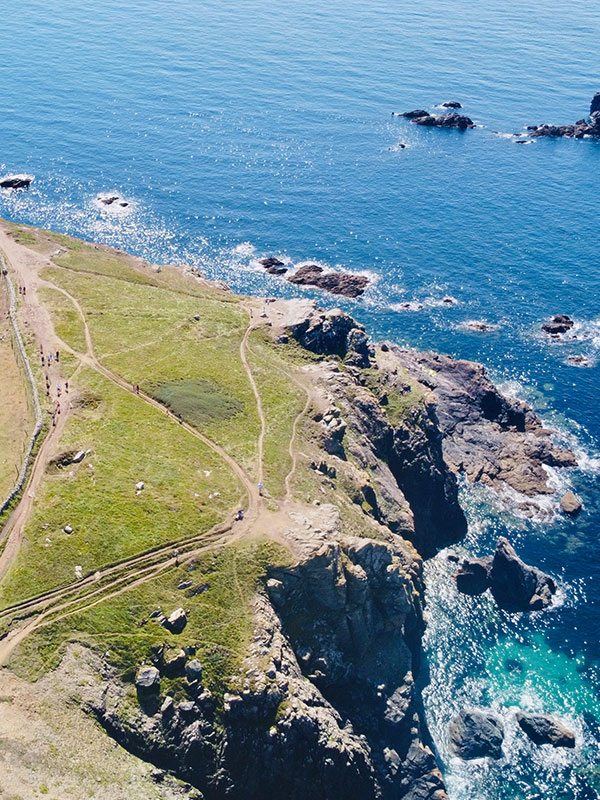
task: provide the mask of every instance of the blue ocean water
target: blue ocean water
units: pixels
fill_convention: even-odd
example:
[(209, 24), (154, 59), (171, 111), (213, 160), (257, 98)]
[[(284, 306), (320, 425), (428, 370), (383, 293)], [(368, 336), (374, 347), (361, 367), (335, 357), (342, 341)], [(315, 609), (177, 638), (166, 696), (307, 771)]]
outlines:
[[(368, 273), (374, 281), (362, 300), (341, 302), (376, 335), (481, 361), (511, 390), (525, 397), (579, 449), (582, 469), (563, 477), (583, 498), (586, 512), (575, 522), (554, 517), (525, 522), (506, 510), (495, 510), (483, 493), (464, 493), (472, 524), (467, 549), (487, 553), (500, 533), (507, 532), (523, 556), (561, 579), (563, 602), (554, 611), (527, 619), (502, 617), (488, 602), (455, 597), (443, 556), (428, 565), (430, 624), (425, 645), (433, 681), (425, 699), (429, 723), (445, 769), (451, 800), (548, 797), (581, 800), (600, 796), (600, 646), (598, 632), (600, 589), (599, 415), (600, 287), (597, 179), (600, 145), (591, 141), (543, 140), (519, 147), (505, 135), (534, 122), (572, 122), (586, 115), (593, 92), (600, 90), (600, 62), (594, 58), (600, 33), (600, 3), (592, 1), (492, 0), (344, 1), (241, 0), (228, 4), (213, 0), (3, 0), (0, 30), (0, 164), (4, 172), (30, 172), (37, 177), (29, 192), (0, 194), (0, 215), (120, 246), (157, 262), (193, 263), (241, 291), (287, 296), (310, 295), (331, 306), (334, 299), (264, 275), (252, 262), (265, 253)], [(507, 718), (507, 758), (497, 764), (462, 764), (447, 753), (446, 725), (454, 710), (466, 701), (496, 706)], [(534, 750), (510, 728), (514, 705), (562, 714), (579, 732), (576, 751)], [(418, 128), (390, 113), (457, 99), (480, 127), (464, 133)], [(578, 339), (550, 344), (537, 333), (542, 320), (561, 311), (578, 319)], [(94, 198), (104, 191), (119, 191), (131, 204), (119, 214), (98, 208)], [(486, 335), (470, 332), (459, 324), (481, 318), (499, 327)], [(589, 359), (590, 368), (570, 366), (565, 359), (581, 353)], [(423, 306), (419, 311), (402, 311), (400, 303), (414, 301)], [(458, 299), (457, 306), (439, 305), (445, 294)]]

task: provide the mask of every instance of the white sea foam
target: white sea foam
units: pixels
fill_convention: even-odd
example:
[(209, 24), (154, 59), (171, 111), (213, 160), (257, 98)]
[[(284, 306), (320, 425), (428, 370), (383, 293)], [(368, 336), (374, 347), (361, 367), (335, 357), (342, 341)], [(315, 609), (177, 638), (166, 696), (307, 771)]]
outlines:
[(232, 249), (232, 253), (236, 255), (245, 256), (251, 256), (255, 251), (255, 247), (251, 242), (246, 241), (239, 244)]

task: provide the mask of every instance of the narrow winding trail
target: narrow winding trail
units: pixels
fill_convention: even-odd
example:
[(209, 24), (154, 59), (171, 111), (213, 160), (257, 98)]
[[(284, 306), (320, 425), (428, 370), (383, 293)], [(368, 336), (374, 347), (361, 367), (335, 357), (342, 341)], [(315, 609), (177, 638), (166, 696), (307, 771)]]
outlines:
[[(287, 372), (274, 366), (307, 393), (306, 403), (294, 420), (288, 449), (292, 466), (285, 480), (286, 494), (276, 511), (268, 511), (263, 504), (262, 494), (258, 487), (264, 481), (264, 443), (266, 432), (266, 422), (261, 395), (248, 360), (249, 336), (258, 327), (254, 319), (255, 309), (248, 307), (249, 323), (240, 342), (240, 359), (254, 395), (260, 424), (260, 431), (257, 443), (258, 463), (258, 482), (254, 482), (243, 467), (219, 445), (177, 416), (155, 399), (110, 370), (98, 360), (85, 314), (78, 300), (62, 287), (39, 277), (34, 259), (28, 263), (22, 259), (15, 259), (22, 272), (11, 265), (19, 277), (31, 287), (27, 296), (30, 315), (37, 322), (33, 329), (40, 341), (50, 340), (79, 358), (78, 370), (84, 365), (90, 367), (120, 388), (165, 415), (213, 451), (226, 463), (245, 489), (248, 505), (243, 522), (234, 522), (233, 518), (218, 524), (207, 532), (173, 542), (102, 568), (71, 584), (41, 594), (0, 610), (0, 620), (9, 623), (9, 630), (0, 641), (0, 665), (5, 665), (17, 646), (34, 631), (91, 608), (108, 599), (123, 593), (204, 552), (222, 547), (234, 541), (257, 534), (270, 535), (275, 539), (285, 541), (282, 532), (296, 506), (292, 498), (291, 482), (296, 468), (298, 454), (295, 445), (298, 425), (310, 406), (311, 396), (308, 388)], [(35, 461), (24, 497), (9, 519), (4, 530), (8, 540), (0, 561), (0, 580), (7, 571), (20, 549), (24, 528), (52, 453), (64, 429), (68, 415), (63, 413), (43, 444)], [(52, 288), (67, 297), (77, 311), (82, 323), (86, 342), (86, 353), (77, 352), (59, 340), (53, 328), (49, 314), (36, 298), (37, 288)], [(0, 231), (0, 242), (8, 237)]]
[[(25, 482), (21, 499), (7, 520), (0, 533), (0, 540), (6, 543), (0, 557), (0, 579), (5, 575), (21, 546), (24, 528), (31, 511), (35, 497), (55, 447), (61, 436), (71, 410), (70, 402), (64, 402), (60, 413), (56, 415), (56, 422), (49, 430), (35, 457), (33, 465)], [(58, 350), (58, 343), (63, 344), (48, 327), (47, 320), (35, 312), (37, 301), (34, 288), (30, 282), (29, 293), (23, 297), (24, 312), (39, 345), (51, 341)], [(37, 389), (29, 361), (22, 343), (22, 335), (19, 330), (17, 314), (13, 313), (11, 318), (20, 342), (20, 347), (26, 367), (28, 379), (31, 383), (35, 398), (37, 398)], [(7, 268), (10, 262), (4, 253), (0, 250), (0, 263)], [(58, 398), (54, 389), (50, 399), (57, 402)], [(36, 406), (36, 411), (42, 415), (38, 400)], [(7, 282), (12, 289), (10, 278), (7, 274)], [(25, 458), (30, 459), (30, 451)], [(19, 273), (19, 281), (23, 279)]]
[(261, 396), (247, 358), (248, 340), (250, 335), (256, 326), (253, 319), (254, 309), (247, 308), (250, 319), (249, 324), (240, 345), (240, 357), (255, 397), (258, 415), (261, 423), (261, 428), (258, 440), (258, 483), (262, 485), (264, 481), (264, 442), (266, 431), (266, 421), (263, 409)]

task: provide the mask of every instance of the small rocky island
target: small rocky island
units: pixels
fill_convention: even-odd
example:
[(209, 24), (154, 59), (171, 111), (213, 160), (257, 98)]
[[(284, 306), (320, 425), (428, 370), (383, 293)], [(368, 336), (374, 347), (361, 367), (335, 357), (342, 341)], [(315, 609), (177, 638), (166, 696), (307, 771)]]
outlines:
[[(335, 295), (339, 295), (351, 298), (356, 298), (362, 295), (369, 283), (369, 278), (365, 275), (342, 272), (327, 271), (319, 265), (314, 263), (300, 265), (295, 272), (287, 277), (288, 282), (297, 285), (314, 287)], [(290, 270), (281, 259), (272, 256), (259, 259), (258, 263), (264, 268), (267, 273), (276, 276), (283, 276)]]
[[(433, 114), (421, 109), (400, 113), (392, 113), (393, 116), (399, 116), (408, 119), (415, 124), (427, 127), (433, 127), (463, 130), (476, 127), (475, 123), (467, 116), (458, 114), (454, 110), (449, 113)], [(444, 107), (453, 109), (462, 107), (459, 103), (443, 103)]]
[(572, 124), (560, 125), (549, 124), (533, 125), (527, 127), (530, 137), (560, 137), (580, 139), (591, 137), (600, 137), (600, 91), (594, 95), (590, 107), (590, 112), (588, 118), (583, 118)]
[(0, 188), (7, 189), (23, 189), (28, 188), (34, 179), (34, 176), (25, 174), (13, 174), (0, 177)]

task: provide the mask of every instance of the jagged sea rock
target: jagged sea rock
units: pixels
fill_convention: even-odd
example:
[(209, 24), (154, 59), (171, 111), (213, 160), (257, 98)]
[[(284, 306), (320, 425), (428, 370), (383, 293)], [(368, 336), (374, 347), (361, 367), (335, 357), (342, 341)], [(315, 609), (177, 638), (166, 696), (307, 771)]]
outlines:
[(456, 101), (446, 101), (441, 104), (442, 107), (446, 108), (455, 109), (459, 109), (463, 107), (461, 103)]
[(542, 609), (550, 605), (557, 588), (554, 580), (537, 568), (526, 564), (520, 559), (506, 538), (500, 536), (494, 555), (489, 575), (489, 583), (492, 594), (499, 607), (508, 611), (532, 611)]
[(560, 314), (554, 316), (550, 322), (544, 323), (541, 327), (544, 332), (553, 335), (559, 335), (567, 332), (574, 327), (574, 322), (567, 314)]
[(7, 189), (21, 189), (28, 188), (34, 179), (34, 176), (23, 174), (13, 174), (0, 177), (0, 188)]
[(415, 110), (398, 114), (395, 115), (409, 119), (413, 119), (420, 118), (430, 115), (428, 111), (420, 109), (415, 109)]
[(415, 124), (428, 127), (449, 128), (457, 129), (463, 131), (467, 129), (476, 127), (475, 123), (469, 117), (452, 112), (447, 114), (434, 115), (428, 114), (424, 116), (412, 118), (412, 122)]
[(502, 758), (502, 746), (504, 735), (502, 722), (496, 715), (490, 712), (476, 709), (464, 709), (455, 716), (450, 725), (449, 732), (451, 749), (464, 760), (469, 760), (486, 757), (497, 759)]
[(308, 264), (302, 266), (292, 275), (287, 278), (289, 282), (299, 285), (314, 286), (334, 294), (355, 298), (363, 294), (369, 282), (368, 276), (341, 272), (327, 272), (320, 266), (316, 264)]
[(492, 563), (492, 557), (487, 558), (469, 559), (465, 559), (462, 563), (459, 570), (455, 573), (454, 577), (458, 590), (462, 593), (473, 595), (479, 595), (486, 591), (489, 587), (490, 572)]
[(569, 489), (561, 499), (560, 505), (563, 512), (569, 516), (575, 517), (579, 514), (582, 508), (582, 504), (578, 497)]
[(528, 405), (516, 399), (505, 397), (489, 379), (486, 370), (479, 364), (433, 353), (424, 353), (391, 345), (390, 349), (405, 370), (433, 395), (437, 420), (443, 437), (443, 452), (446, 463), (454, 472), (464, 474), (470, 482), (480, 482), (499, 490), (507, 485), (521, 494), (529, 497), (554, 493), (544, 466), (571, 467), (577, 464), (575, 454), (554, 444), (548, 430), (543, 427), (541, 421)]
[(574, 748), (576, 743), (575, 734), (565, 726), (557, 720), (546, 714), (531, 714), (518, 711), (516, 716), (519, 726), (536, 745), (549, 744), (555, 747)]
[(527, 126), (531, 131), (530, 135), (534, 137), (549, 137), (553, 138), (560, 137), (573, 138), (596, 137), (600, 136), (600, 93), (596, 93), (592, 100), (590, 108), (590, 114), (588, 118), (579, 120), (573, 124), (561, 125), (544, 124), (537, 126)]

